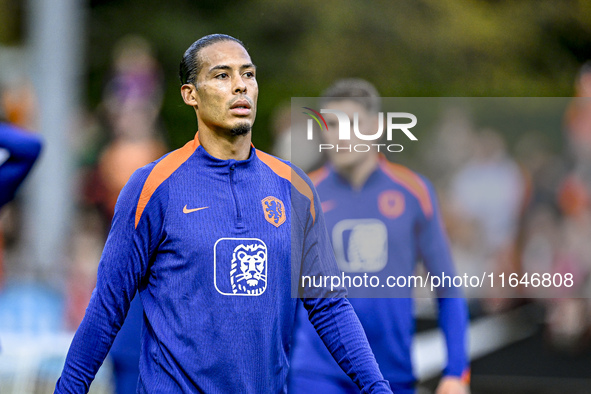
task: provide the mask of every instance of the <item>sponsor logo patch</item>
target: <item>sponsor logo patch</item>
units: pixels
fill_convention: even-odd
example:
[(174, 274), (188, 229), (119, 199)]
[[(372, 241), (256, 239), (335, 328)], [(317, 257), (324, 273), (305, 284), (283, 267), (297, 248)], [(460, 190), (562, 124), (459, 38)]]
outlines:
[(225, 295), (248, 296), (258, 296), (264, 293), (267, 287), (267, 246), (262, 240), (255, 238), (221, 238), (214, 244), (214, 286), (219, 293)]

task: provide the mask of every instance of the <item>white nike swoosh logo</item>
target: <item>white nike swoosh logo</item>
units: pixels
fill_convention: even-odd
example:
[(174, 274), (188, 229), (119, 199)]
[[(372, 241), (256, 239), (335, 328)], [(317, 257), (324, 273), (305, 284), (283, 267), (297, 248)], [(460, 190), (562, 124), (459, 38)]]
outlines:
[(188, 210), (187, 205), (185, 205), (183, 209), (183, 213), (187, 214), (190, 213), (201, 210), (209, 208), (210, 207), (204, 207), (189, 209)]

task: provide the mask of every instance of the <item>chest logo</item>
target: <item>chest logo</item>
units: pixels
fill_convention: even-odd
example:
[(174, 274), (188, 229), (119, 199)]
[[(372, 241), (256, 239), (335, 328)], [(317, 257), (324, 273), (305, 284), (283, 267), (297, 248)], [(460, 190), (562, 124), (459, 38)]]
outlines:
[(380, 220), (368, 218), (370, 219), (346, 219), (339, 222), (335, 225), (332, 232), (333, 246), (337, 262), (340, 269), (345, 272), (378, 272), (386, 267), (388, 260), (388, 234), (386, 225)]
[(269, 196), (261, 200), (265, 218), (268, 222), (276, 227), (278, 227), (285, 222), (286, 218), (285, 206), (283, 202), (277, 198), (272, 196)]
[(401, 192), (394, 190), (384, 190), (378, 197), (378, 206), (379, 210), (383, 216), (390, 219), (394, 219), (398, 217), (404, 213), (405, 209), (405, 201), (404, 196)]
[(188, 209), (186, 204), (183, 209), (183, 213), (187, 214), (201, 210), (209, 208), (210, 207), (204, 207)]
[(225, 295), (248, 296), (258, 296), (264, 293), (267, 287), (267, 249), (266, 245), (262, 240), (254, 238), (222, 238), (217, 241), (214, 247), (214, 285), (219, 293)]

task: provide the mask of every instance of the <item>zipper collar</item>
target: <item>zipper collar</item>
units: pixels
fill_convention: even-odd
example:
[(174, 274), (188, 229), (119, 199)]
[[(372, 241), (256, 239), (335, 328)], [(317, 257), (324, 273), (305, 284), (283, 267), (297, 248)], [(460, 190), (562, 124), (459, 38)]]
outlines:
[(227, 159), (227, 160), (220, 159), (213, 156), (206, 151), (200, 143), (198, 138), (198, 134), (197, 132), (194, 139), (194, 143), (197, 147), (195, 152), (198, 156), (202, 163), (203, 163), (208, 167), (218, 169), (227, 169), (232, 166), (235, 168), (248, 168), (253, 165), (253, 164), (256, 159), (256, 150), (253, 144), (251, 143), (250, 153), (248, 158), (244, 160)]

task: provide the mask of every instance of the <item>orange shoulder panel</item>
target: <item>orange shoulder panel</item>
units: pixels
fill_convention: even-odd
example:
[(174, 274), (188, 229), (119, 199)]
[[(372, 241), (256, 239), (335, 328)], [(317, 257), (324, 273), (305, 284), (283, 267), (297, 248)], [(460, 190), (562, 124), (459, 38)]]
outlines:
[(315, 210), (313, 193), (310, 187), (291, 167), (280, 160), (268, 154), (257, 149), (257, 157), (279, 176), (291, 182), (294, 187), (301, 193), (309, 199), (311, 204), (310, 209), (312, 216), (314, 222), (315, 220), (316, 212)]
[(329, 169), (325, 166), (322, 167), (309, 173), (308, 175), (313, 184), (317, 187), (320, 183), (326, 179), (329, 174)]
[(160, 185), (169, 177), (190, 157), (200, 144), (197, 135), (194, 140), (190, 141), (182, 147), (172, 152), (155, 165), (145, 182), (136, 208), (135, 221), (135, 228), (137, 228), (140, 219), (144, 210), (153, 194)]
[(384, 157), (380, 161), (380, 165), (386, 174), (395, 182), (403, 186), (404, 187), (419, 200), (420, 205), (425, 215), (429, 218), (433, 215), (433, 208), (432, 203), (427, 186), (419, 176), (409, 169), (401, 165), (389, 162)]

